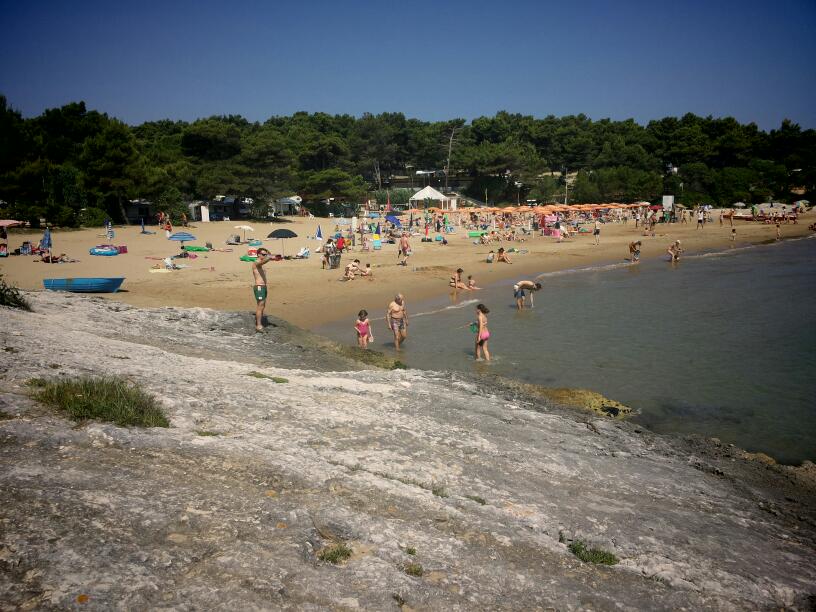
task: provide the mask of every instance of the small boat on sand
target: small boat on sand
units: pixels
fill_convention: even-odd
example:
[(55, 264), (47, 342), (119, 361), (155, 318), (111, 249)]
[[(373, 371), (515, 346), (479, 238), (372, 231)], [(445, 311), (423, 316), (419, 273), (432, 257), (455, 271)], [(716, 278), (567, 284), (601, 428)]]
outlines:
[(119, 290), (125, 278), (123, 277), (77, 277), (73, 278), (60, 278), (44, 279), (43, 282), (45, 289), (55, 291), (63, 291), (87, 293), (114, 293)]

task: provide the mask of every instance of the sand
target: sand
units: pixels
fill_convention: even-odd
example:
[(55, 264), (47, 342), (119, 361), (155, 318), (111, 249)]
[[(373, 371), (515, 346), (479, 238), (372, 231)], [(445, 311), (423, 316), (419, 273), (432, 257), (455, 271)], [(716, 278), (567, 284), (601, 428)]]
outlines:
[[(462, 229), (448, 238), (450, 244), (422, 243), (418, 235), (411, 240), (413, 252), (406, 267), (397, 265), (396, 245), (384, 244), (381, 251), (361, 252), (359, 247), (343, 257), (341, 268), (354, 257), (373, 266), (374, 280), (342, 281), (342, 270), (321, 270), (321, 255), (313, 253), (310, 259), (273, 262), (266, 265), (269, 287), (268, 312), (307, 329), (355, 315), (362, 307), (377, 317), (397, 291), (405, 294), (410, 309), (411, 302), (447, 293), (450, 274), (459, 266), (481, 286), (501, 280), (531, 278), (542, 272), (621, 262), (628, 258), (628, 243), (639, 238), (643, 241), (641, 259), (663, 258), (670, 243), (679, 238), (687, 253), (723, 249), (775, 239), (775, 226), (749, 222), (737, 222), (737, 241), (730, 242), (730, 225), (715, 222), (698, 231), (694, 223), (656, 226), (656, 237), (646, 237), (633, 224), (606, 224), (601, 231), (601, 244), (596, 246), (590, 233), (559, 243), (551, 237), (530, 237), (523, 243), (503, 243), (504, 248), (528, 249), (529, 253), (511, 255), (513, 264), (485, 263), (486, 254), (497, 246), (474, 245)], [(167, 241), (163, 232), (142, 236), (139, 226), (117, 227), (114, 244), (127, 246), (128, 253), (113, 257), (90, 256), (87, 249), (107, 241), (101, 228), (53, 231), (54, 251), (78, 259), (77, 263), (41, 264), (38, 257), (16, 256), (0, 259), (0, 271), (11, 283), (28, 290), (42, 289), (43, 278), (90, 276), (126, 276), (122, 291), (107, 297), (139, 306), (207, 307), (227, 311), (254, 311), (251, 264), (238, 260), (246, 251), (246, 245), (229, 247), (224, 242), (241, 221), (225, 222), (199, 223), (187, 229), (197, 237), (196, 246), (209, 241), (217, 248), (233, 248), (232, 252), (199, 253), (195, 260), (176, 260), (188, 264), (189, 268), (168, 273), (150, 272), (156, 260), (179, 252), (179, 243)], [(326, 236), (335, 228), (333, 219), (293, 218), (291, 224), (249, 223), (256, 231), (247, 235), (262, 238), (274, 229), (286, 227), (299, 235), (286, 241), (264, 240), (264, 245), (274, 253), (294, 254), (304, 245), (314, 251), (318, 243), (312, 239), (319, 223)], [(782, 239), (809, 234), (808, 226), (816, 219), (816, 211), (801, 216), (798, 224), (782, 224)], [(11, 229), (8, 242), (11, 251), (28, 239), (36, 244), (43, 232)]]

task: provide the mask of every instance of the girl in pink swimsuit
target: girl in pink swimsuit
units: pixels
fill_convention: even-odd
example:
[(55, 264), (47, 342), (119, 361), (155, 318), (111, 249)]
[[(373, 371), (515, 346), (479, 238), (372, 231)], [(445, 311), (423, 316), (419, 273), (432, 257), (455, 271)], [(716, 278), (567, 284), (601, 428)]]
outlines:
[(487, 315), (489, 311), (485, 305), (480, 303), (476, 306), (477, 322), (478, 327), (475, 344), (475, 359), (480, 361), (482, 353), (484, 356), (484, 360), (488, 361), (491, 359), (488, 347), (488, 341), (490, 337), (490, 333), (487, 327)]
[(358, 314), (358, 319), (355, 323), (354, 328), (357, 334), (358, 347), (366, 349), (369, 342), (373, 341), (373, 337), (367, 311), (363, 309)]

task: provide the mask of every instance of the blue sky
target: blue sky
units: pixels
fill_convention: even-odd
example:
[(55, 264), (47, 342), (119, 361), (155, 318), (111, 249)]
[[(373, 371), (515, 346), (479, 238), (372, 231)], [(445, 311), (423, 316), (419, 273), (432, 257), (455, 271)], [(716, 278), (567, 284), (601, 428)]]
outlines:
[(473, 118), (503, 110), (539, 116), (584, 113), (593, 118), (634, 119), (639, 122), (689, 112), (733, 117), (771, 130), (787, 117), (805, 127), (816, 127), (816, 4), (815, 0), (630, 2), (465, 1), (235, 1), (11, 2), (3, 0), (0, 27), (0, 92), (27, 117), (77, 99), (132, 124), (163, 118), (191, 120), (215, 114), (240, 114), (253, 121), (302, 110), (354, 114), (398, 111), (422, 119)]

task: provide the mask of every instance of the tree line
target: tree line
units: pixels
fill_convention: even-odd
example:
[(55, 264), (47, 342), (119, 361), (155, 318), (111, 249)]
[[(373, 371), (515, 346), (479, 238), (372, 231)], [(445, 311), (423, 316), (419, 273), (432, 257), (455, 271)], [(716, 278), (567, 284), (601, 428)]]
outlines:
[[(298, 192), (306, 202), (335, 201), (358, 202), (388, 188), (392, 177), (426, 169), (464, 180), (466, 195), (498, 204), (531, 198), (546, 202), (562, 198), (568, 175), (570, 202), (593, 202), (653, 200), (666, 193), (687, 204), (703, 202), (725, 207), (739, 200), (747, 203), (808, 198), (816, 184), (816, 132), (786, 120), (770, 132), (729, 118), (701, 117), (691, 114), (652, 121), (644, 126), (633, 121), (592, 120), (583, 115), (543, 118), (500, 112), (492, 117), (431, 122), (408, 118), (400, 113), (365, 114), (360, 117), (301, 112), (256, 123), (236, 115), (215, 116), (190, 122), (165, 120), (131, 126), (76, 101), (27, 119), (0, 97), (0, 215), (38, 223), (41, 218), (58, 225), (98, 224), (106, 217), (121, 219), (127, 199), (149, 199), (169, 209), (180, 209), (185, 201), (229, 194), (253, 198), (260, 217), (270, 199)], [(394, 192), (393, 203), (403, 199), (405, 192)]]

